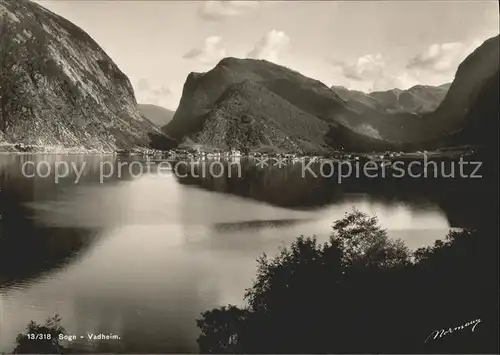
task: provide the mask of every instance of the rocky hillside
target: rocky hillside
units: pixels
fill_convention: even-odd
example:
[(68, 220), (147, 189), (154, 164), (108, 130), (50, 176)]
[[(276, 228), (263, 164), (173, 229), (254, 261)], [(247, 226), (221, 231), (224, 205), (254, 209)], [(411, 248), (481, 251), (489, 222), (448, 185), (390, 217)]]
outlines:
[(142, 115), (152, 123), (156, 126), (160, 128), (166, 125), (171, 121), (173, 117), (175, 112), (160, 106), (151, 104), (138, 104), (138, 108)]
[(286, 100), (261, 85), (249, 80), (246, 80), (230, 86), (219, 98), (215, 104), (215, 108), (202, 116), (203, 128), (194, 135), (194, 141), (209, 146), (225, 149), (236, 147), (244, 151), (249, 151), (256, 148), (267, 147), (273, 150), (283, 152), (312, 152), (316, 153), (328, 151), (329, 147), (325, 140), (325, 133), (329, 127), (328, 123), (296, 107)]
[(83, 150), (109, 151), (149, 146), (152, 137), (166, 139), (155, 126), (143, 118), (137, 108), (133, 90), (129, 80), (95, 41), (81, 29), (70, 22), (35, 3), (25, 0), (0, 0), (0, 61), (2, 65), (0, 73), (0, 144), (5, 150), (18, 144), (40, 147), (62, 147)]

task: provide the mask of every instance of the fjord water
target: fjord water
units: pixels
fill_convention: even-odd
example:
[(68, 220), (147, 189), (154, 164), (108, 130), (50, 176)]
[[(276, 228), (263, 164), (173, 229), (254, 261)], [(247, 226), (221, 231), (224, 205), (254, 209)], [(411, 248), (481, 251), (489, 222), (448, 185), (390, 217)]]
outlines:
[[(402, 238), (411, 249), (426, 245), (446, 235), (450, 225), (442, 205), (412, 195), (403, 199), (382, 197), (386, 195), (366, 186), (366, 192), (342, 190), (332, 193), (334, 188), (317, 185), (310, 191), (300, 183), (282, 174), (275, 178), (272, 171), (260, 181), (250, 182), (241, 177), (228, 188), (228, 180), (205, 182), (184, 181), (171, 174), (147, 174), (133, 178), (128, 167), (117, 169), (119, 158), (112, 156), (52, 156), (2, 155), (0, 159), (0, 224), (0, 351), (11, 352), (17, 334), (32, 320), (40, 322), (57, 313), (68, 333), (86, 337), (88, 333), (118, 334), (121, 340), (96, 342), (78, 341), (78, 347), (96, 351), (159, 352), (197, 352), (196, 338), (198, 334), (195, 321), (202, 311), (230, 303), (241, 306), (245, 289), (251, 286), (256, 270), (256, 259), (265, 252), (271, 255), (300, 235), (315, 236), (324, 241), (330, 233), (332, 223), (354, 207), (377, 217), (391, 236)], [(79, 167), (86, 165), (80, 180), (76, 185), (74, 173), (55, 184), (53, 171), (48, 177), (25, 177), (20, 170), (24, 161), (49, 161), (52, 167), (58, 161), (72, 162)], [(99, 176), (102, 161), (115, 167), (114, 174), (100, 183)], [(301, 191), (300, 198), (292, 199)]]

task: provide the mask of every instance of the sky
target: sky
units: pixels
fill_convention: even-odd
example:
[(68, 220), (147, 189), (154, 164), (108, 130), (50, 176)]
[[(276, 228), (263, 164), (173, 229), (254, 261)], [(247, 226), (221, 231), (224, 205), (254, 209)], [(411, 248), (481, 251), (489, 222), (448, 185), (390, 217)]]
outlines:
[(457, 68), (463, 59), (489, 37), (497, 35), (499, 31), (499, 11), (497, 1), (433, 1), (429, 0), (403, 1), (202, 1), (37, 0), (39, 4), (68, 19), (91, 35), (129, 78), (134, 88), (138, 102), (156, 104), (175, 110), (179, 102), (185, 80), (190, 72), (207, 72), (225, 57), (265, 59), (288, 67), (331, 86), (336, 85), (367, 92), (397, 88), (405, 89), (417, 84), (438, 85), (452, 81)]

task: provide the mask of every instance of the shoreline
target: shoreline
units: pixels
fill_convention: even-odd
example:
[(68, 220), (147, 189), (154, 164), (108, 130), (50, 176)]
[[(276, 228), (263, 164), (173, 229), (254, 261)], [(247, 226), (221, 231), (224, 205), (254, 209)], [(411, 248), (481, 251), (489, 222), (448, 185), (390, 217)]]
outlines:
[(452, 158), (458, 155), (474, 155), (475, 149), (469, 146), (462, 146), (450, 147), (429, 151), (409, 151), (359, 152), (335, 151), (330, 154), (324, 155), (312, 155), (290, 154), (281, 153), (275, 154), (264, 154), (257, 152), (247, 154), (243, 154), (239, 151), (228, 150), (226, 151), (221, 150), (216, 153), (210, 153), (203, 149), (198, 151), (188, 148), (175, 148), (168, 150), (161, 150), (144, 147), (137, 147), (126, 149), (118, 149), (112, 150), (102, 149), (91, 149), (83, 147), (46, 146), (36, 145), (27, 145), (20, 143), (4, 143), (0, 145), (0, 155), (93, 155), (142, 156), (149, 156), (173, 154), (191, 156), (204, 156), (225, 157), (236, 156), (241, 158), (246, 157), (252, 157), (265, 156), (269, 157), (276, 156), (283, 156), (297, 159), (306, 157), (315, 158), (342, 156), (343, 158), (364, 157), (376, 157), (390, 160), (399, 157), (405, 159), (411, 158), (419, 160), (423, 155)]

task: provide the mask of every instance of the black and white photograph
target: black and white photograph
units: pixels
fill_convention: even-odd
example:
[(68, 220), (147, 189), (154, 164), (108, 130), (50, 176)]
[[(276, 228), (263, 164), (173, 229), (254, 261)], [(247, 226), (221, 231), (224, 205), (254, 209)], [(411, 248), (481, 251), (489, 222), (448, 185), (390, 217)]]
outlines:
[(490, 354), (499, 353), (499, 220), (499, 3), (495, 0), (200, 1), (160, 0), (0, 0), (0, 354)]

